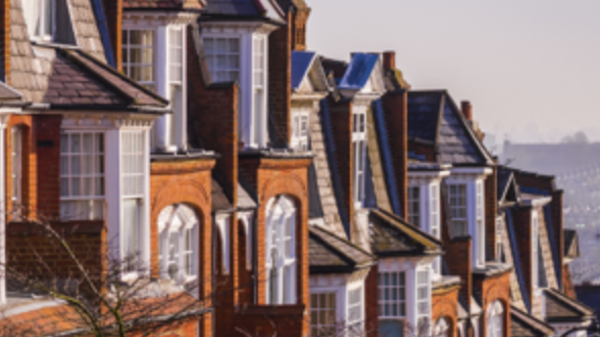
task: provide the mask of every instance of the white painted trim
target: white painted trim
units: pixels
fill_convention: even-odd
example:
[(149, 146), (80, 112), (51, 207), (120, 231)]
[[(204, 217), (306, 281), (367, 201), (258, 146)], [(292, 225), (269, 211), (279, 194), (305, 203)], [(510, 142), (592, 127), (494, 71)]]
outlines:
[[(5, 270), (6, 262), (6, 207), (5, 209), (6, 201), (6, 195), (5, 190), (6, 186), (5, 158), (6, 145), (5, 143), (6, 125), (9, 115), (3, 113), (0, 117), (0, 305), (6, 303), (6, 274)], [(0, 110), (0, 114), (5, 111)]]
[(251, 272), (253, 265), (252, 266), (253, 257), (253, 229), (254, 223), (253, 225), (254, 211), (248, 212), (238, 212), (238, 218), (242, 223), (246, 237), (246, 269)]
[(222, 246), (222, 257), (223, 271), (226, 276), (230, 273), (230, 265), (231, 247), (230, 243), (231, 238), (230, 223), (230, 214), (221, 214), (216, 216), (215, 220), (219, 234), (221, 238)]

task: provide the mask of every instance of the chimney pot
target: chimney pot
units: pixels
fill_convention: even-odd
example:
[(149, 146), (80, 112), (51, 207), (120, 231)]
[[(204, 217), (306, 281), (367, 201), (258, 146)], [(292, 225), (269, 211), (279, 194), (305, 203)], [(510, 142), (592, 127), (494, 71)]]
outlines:
[(468, 121), (472, 121), (473, 120), (472, 115), (472, 106), (470, 102), (468, 101), (462, 101), (461, 104), (461, 110), (463, 115)]
[(383, 53), (383, 55), (384, 69), (388, 70), (389, 69), (395, 69), (396, 67), (395, 63), (396, 57), (395, 51), (387, 51)]

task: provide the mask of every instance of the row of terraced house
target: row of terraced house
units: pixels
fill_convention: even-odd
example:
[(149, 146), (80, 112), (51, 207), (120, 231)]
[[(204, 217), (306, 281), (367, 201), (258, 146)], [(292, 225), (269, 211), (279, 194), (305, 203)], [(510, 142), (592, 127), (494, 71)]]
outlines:
[(563, 229), (562, 195), (552, 177), (501, 166), (482, 144), (484, 134), (474, 120), (470, 102), (456, 103), (446, 90), (412, 90), (395, 63), (395, 52), (351, 54), (347, 61), (328, 58), (310, 50), (306, 38), (311, 10), (303, 0), (0, 0), (1, 74), (0, 99), (0, 264), (1, 336), (220, 336), (291, 336), (581, 337), (593, 322), (594, 311), (576, 300), (567, 264), (579, 256), (577, 234)]

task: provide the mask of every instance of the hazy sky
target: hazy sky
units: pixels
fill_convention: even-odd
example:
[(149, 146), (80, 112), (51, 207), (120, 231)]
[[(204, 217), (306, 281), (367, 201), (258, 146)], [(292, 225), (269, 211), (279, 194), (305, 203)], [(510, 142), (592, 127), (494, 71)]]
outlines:
[(506, 133), (512, 141), (558, 141), (564, 136), (579, 130), (585, 131), (591, 140), (600, 141), (600, 0), (495, 0), (305, 0), (313, 10), (308, 25), (308, 49), (329, 57), (348, 60), (351, 51), (378, 52), (395, 49), (397, 56), (397, 66), (414, 89), (448, 89), (457, 103), (466, 99), (472, 101), (474, 117), (485, 131), (496, 135), (501, 141)]

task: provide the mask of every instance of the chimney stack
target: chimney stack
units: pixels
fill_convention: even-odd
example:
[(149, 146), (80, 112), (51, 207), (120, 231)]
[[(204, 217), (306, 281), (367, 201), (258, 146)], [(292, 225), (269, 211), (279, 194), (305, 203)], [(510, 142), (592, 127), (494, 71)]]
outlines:
[(468, 101), (462, 101), (461, 104), (461, 109), (462, 113), (466, 120), (473, 122), (472, 113), (472, 106), (470, 102)]
[(393, 69), (397, 68), (396, 67), (395, 63), (396, 57), (395, 51), (387, 51), (383, 53), (383, 56), (384, 70)]

